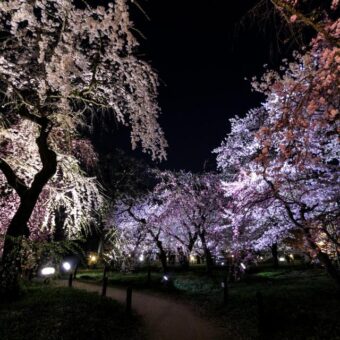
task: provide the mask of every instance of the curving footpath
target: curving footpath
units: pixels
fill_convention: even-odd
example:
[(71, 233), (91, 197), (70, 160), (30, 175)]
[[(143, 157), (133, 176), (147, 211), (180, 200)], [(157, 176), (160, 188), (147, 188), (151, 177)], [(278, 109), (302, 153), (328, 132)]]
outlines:
[[(146, 293), (133, 291), (132, 298), (132, 308), (143, 318), (145, 326), (147, 338), (151, 340), (218, 340), (223, 339), (222, 332), (215, 324), (196, 315), (190, 306), (173, 301), (164, 297), (150, 295)], [(107, 287), (107, 296), (114, 299), (125, 305), (126, 297), (126, 290), (118, 288)], [(101, 293), (101, 286), (75, 281), (74, 280), (73, 286), (78, 289), (82, 289), (91, 292)], [(66, 285), (67, 281), (59, 281), (57, 285)]]

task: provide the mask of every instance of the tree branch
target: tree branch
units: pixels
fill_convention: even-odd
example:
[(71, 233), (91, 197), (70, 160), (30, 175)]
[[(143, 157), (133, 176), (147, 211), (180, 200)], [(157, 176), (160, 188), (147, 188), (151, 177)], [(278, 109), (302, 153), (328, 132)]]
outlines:
[(281, 0), (270, 0), (272, 3), (279, 11), (283, 9), (287, 11), (290, 16), (295, 15), (296, 15), (297, 19), (304, 23), (305, 25), (313, 28), (317, 33), (321, 33), (325, 38), (326, 39), (334, 45), (338, 47), (339, 47), (339, 43), (337, 39), (328, 33), (322, 26), (317, 23), (316, 23), (311, 19), (287, 3)]
[(19, 115), (41, 126), (45, 125), (44, 124), (44, 118), (31, 113), (27, 108), (25, 104), (21, 105), (18, 111), (17, 111)]
[(41, 127), (39, 136), (35, 139), (38, 146), (39, 153), (41, 162), (43, 166), (41, 170), (35, 175), (33, 182), (31, 186), (30, 191), (35, 191), (40, 192), (46, 184), (55, 173), (57, 169), (57, 155), (50, 147), (48, 140), (49, 135), (52, 128), (52, 124), (47, 117), (41, 117)]
[(4, 159), (0, 158), (0, 168), (5, 176), (9, 185), (15, 190), (21, 198), (24, 194), (28, 189), (28, 188), (20, 178), (19, 178), (11, 167)]

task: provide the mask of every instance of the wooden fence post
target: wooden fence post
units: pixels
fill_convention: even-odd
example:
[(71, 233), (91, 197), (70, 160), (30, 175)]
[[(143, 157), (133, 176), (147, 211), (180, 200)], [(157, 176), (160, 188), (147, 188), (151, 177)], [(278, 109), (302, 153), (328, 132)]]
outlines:
[(266, 328), (265, 321), (264, 308), (263, 297), (262, 293), (258, 291), (256, 294), (257, 311), (258, 315), (258, 331), (259, 339), (264, 339), (266, 338), (265, 326)]
[(150, 265), (148, 265), (147, 274), (147, 285), (150, 286), (151, 282), (151, 270)]
[(104, 267), (103, 277), (102, 288), (102, 297), (105, 297), (106, 295), (108, 281), (107, 272), (108, 269), (106, 265)]
[(105, 297), (106, 295), (108, 280), (109, 279), (105, 276), (103, 279), (102, 290), (102, 297)]
[(223, 302), (225, 306), (227, 304), (229, 299), (228, 282), (228, 278), (227, 274), (224, 278), (223, 283)]
[(127, 289), (126, 302), (126, 311), (129, 315), (131, 313), (132, 299), (132, 288), (130, 285)]

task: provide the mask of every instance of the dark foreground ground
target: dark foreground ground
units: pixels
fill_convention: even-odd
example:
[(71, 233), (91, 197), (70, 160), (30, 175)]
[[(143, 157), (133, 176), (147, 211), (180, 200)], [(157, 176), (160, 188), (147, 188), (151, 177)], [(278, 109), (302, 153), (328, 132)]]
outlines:
[(96, 294), (65, 288), (59, 288), (37, 285), (32, 285), (27, 287), (20, 298), (10, 303), (0, 303), (0, 340), (78, 340), (83, 339), (90, 340), (94, 339), (111, 340), (121, 340), (132, 339), (137, 340), (144, 339), (141, 329), (141, 322), (134, 316), (127, 316), (124, 307), (110, 299), (99, 298)]
[[(215, 319), (224, 329), (226, 339), (254, 339), (258, 338), (269, 339), (340, 339), (340, 295), (338, 289), (334, 283), (325, 273), (323, 269), (309, 268), (304, 268), (300, 266), (284, 266), (275, 271), (269, 267), (255, 268), (239, 282), (229, 284), (228, 304), (224, 304), (222, 284), (223, 270), (216, 271), (212, 278), (205, 277), (203, 267), (196, 267), (186, 272), (173, 271), (169, 276), (172, 282), (172, 286), (168, 287), (161, 283), (162, 275), (153, 271), (151, 278), (151, 283), (147, 285), (147, 275), (144, 271), (129, 274), (109, 273), (109, 286), (122, 286), (131, 285), (136, 289), (140, 290), (144, 289), (162, 294), (167, 294), (170, 298), (188, 302), (194, 305), (197, 311), (207, 317)], [(102, 274), (100, 270), (88, 270), (79, 274), (79, 279), (100, 284)]]
[[(148, 340), (225, 340), (229, 339), (224, 336), (224, 329), (214, 322), (214, 320), (208, 320), (204, 317), (199, 315), (190, 304), (169, 297), (163, 294), (156, 294), (140, 290), (141, 291), (134, 290), (132, 296), (132, 305), (134, 310), (142, 317), (145, 330), (145, 335)], [(107, 287), (106, 295), (125, 305), (126, 297), (126, 290), (118, 287)], [(75, 288), (93, 292), (101, 293), (101, 286), (95, 284), (73, 281), (73, 287)], [(67, 284), (67, 281), (58, 281), (57, 284), (62, 285)]]
[[(169, 274), (170, 284), (162, 284), (162, 275), (154, 270), (148, 283), (146, 270), (128, 274), (109, 273), (109, 286), (120, 287), (132, 286), (136, 295), (138, 290), (144, 294), (157, 295), (175, 302), (186, 303), (205, 318), (209, 318), (222, 329), (225, 339), (340, 339), (340, 297), (339, 292), (333, 281), (321, 269), (286, 266), (274, 271), (268, 267), (255, 268), (239, 282), (229, 284), (228, 302), (224, 304), (221, 283), (224, 274), (223, 270), (217, 270), (211, 278), (206, 276), (202, 267), (196, 267), (184, 272), (174, 268)], [(72, 289), (41, 285), (31, 285), (26, 288), (21, 297), (11, 303), (0, 302), (0, 339), (53, 339), (145, 339), (145, 332), (142, 328), (143, 321), (134, 316), (130, 317), (126, 315), (124, 306), (108, 299), (103, 299), (96, 295)], [(79, 271), (78, 280), (98, 285), (102, 284), (102, 269)]]

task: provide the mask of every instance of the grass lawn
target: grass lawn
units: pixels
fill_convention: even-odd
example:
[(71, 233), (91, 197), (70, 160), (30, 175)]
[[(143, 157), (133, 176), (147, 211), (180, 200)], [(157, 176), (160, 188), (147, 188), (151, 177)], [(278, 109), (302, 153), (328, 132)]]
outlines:
[[(244, 339), (253, 339), (259, 336), (259, 327), (263, 328), (260, 334), (263, 339), (340, 339), (340, 303), (339, 292), (333, 281), (326, 276), (322, 270), (279, 270), (281, 271), (261, 272), (250, 276), (242, 282), (231, 285), (228, 305), (224, 306), (220, 302), (223, 298), (217, 290), (207, 294), (202, 293), (199, 299), (201, 308), (212, 315), (220, 315), (220, 321), (226, 329), (226, 333), (233, 338)], [(261, 292), (263, 299), (263, 309), (262, 326), (259, 325), (259, 309), (255, 292)]]
[[(162, 278), (162, 274), (158, 272), (152, 272), (150, 283), (148, 286), (147, 279), (147, 273), (143, 271), (139, 272), (132, 273), (108, 272), (108, 281), (109, 285), (118, 286), (124, 286), (130, 285), (135, 288), (142, 289), (152, 288), (153, 289), (162, 289), (163, 285), (161, 283)], [(101, 283), (103, 276), (103, 269), (98, 269), (96, 270), (79, 270), (77, 275), (77, 279), (88, 282), (97, 283)]]
[(26, 340), (30, 339), (39, 340), (52, 340), (56, 339), (67, 340), (78, 340), (82, 339), (91, 340), (103, 339), (107, 340), (112, 339), (118, 340), (137, 339), (145, 339), (142, 334), (140, 321), (134, 316), (127, 316), (123, 306), (109, 299), (99, 297), (98, 295), (73, 289), (63, 288), (57, 288), (39, 285), (32, 285), (26, 289), (21, 297), (16, 301), (9, 303), (0, 303), (0, 340)]
[[(260, 336), (264, 339), (340, 339), (340, 299), (339, 292), (333, 281), (327, 277), (322, 269), (316, 269), (287, 266), (277, 270), (273, 270), (267, 267), (259, 268), (246, 276), (242, 281), (229, 285), (229, 301), (227, 305), (223, 305), (223, 295), (221, 285), (223, 272), (219, 271), (211, 278), (206, 277), (203, 270), (196, 269), (188, 272), (174, 272), (170, 275), (173, 282), (173, 287), (167, 290), (161, 283), (161, 273), (152, 273), (152, 284), (148, 287), (153, 290), (171, 293), (172, 298), (179, 297), (193, 303), (201, 313), (214, 318), (225, 328), (226, 338), (235, 339), (255, 339)], [(147, 288), (145, 271), (130, 274), (110, 273), (109, 278), (109, 285), (125, 285), (130, 284), (136, 288)], [(79, 279), (99, 283), (103, 274), (99, 271), (79, 272)], [(263, 307), (262, 319), (259, 323), (259, 310), (256, 295), (259, 291), (263, 298)]]

